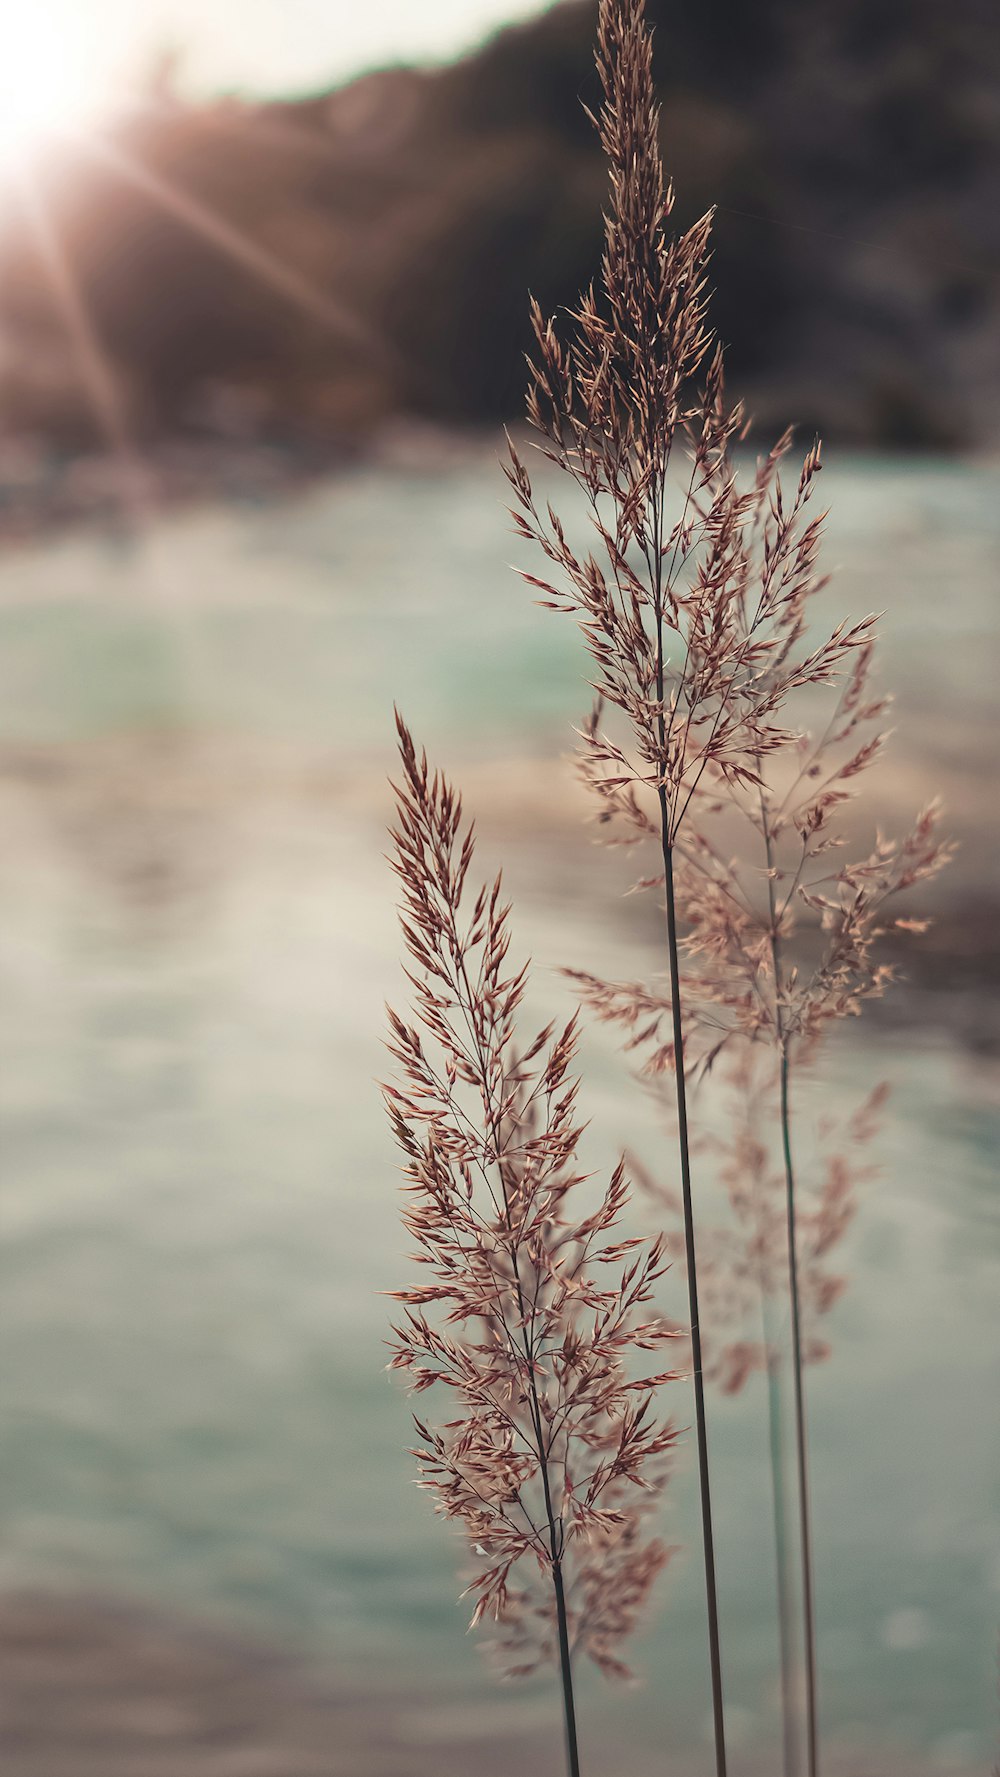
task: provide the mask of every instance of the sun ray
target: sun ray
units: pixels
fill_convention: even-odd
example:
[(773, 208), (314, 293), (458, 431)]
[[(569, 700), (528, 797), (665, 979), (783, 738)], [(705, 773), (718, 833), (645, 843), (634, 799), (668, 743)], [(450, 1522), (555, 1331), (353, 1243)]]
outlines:
[(119, 391), (83, 301), (73, 269), (29, 174), (21, 170), (11, 182), (46, 270), (97, 424), (116, 465), (120, 498), (131, 529), (139, 529), (149, 518), (151, 503), (149, 471), (138, 455), (130, 435)]
[[(282, 120), (278, 121), (266, 116), (262, 105), (219, 102), (202, 107), (196, 114), (199, 128), (216, 135), (243, 138), (256, 145), (263, 144), (289, 152), (310, 154), (318, 159), (329, 159), (342, 152), (342, 143), (331, 134), (315, 128), (307, 128)], [(117, 106), (117, 116), (125, 118), (141, 117), (167, 123), (185, 114), (176, 103), (155, 94), (130, 94)]]
[(385, 362), (393, 356), (388, 343), (351, 310), (328, 296), (300, 272), (286, 265), (200, 201), (154, 173), (95, 133), (74, 132), (73, 140), (80, 149), (113, 169), (121, 178), (147, 194), (162, 207), (262, 282), (357, 346)]

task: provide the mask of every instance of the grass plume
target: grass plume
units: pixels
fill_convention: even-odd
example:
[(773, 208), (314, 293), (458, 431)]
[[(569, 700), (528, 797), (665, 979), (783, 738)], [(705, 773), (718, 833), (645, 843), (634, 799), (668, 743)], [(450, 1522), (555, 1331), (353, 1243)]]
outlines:
[(416, 751), (405, 725), (398, 719), (402, 773), (394, 838), (413, 1001), (413, 1023), (390, 1012), (390, 1046), (400, 1077), (384, 1088), (392, 1126), (405, 1159), (405, 1224), (430, 1279), (397, 1292), (404, 1313), (394, 1332), (392, 1367), (405, 1372), (415, 1393), (437, 1387), (454, 1397), (442, 1424), (417, 1419), (419, 1476), (443, 1516), (460, 1522), (471, 1562), (472, 1627), (488, 1616), (497, 1624), (495, 1647), (509, 1676), (521, 1676), (549, 1661), (561, 1672), (569, 1777), (580, 1769), (573, 1682), (573, 1656), (586, 1653), (609, 1675), (625, 1675), (620, 1645), (634, 1627), (669, 1550), (648, 1527), (677, 1433), (654, 1414), (657, 1393), (673, 1371), (635, 1376), (636, 1365), (668, 1343), (672, 1330), (650, 1304), (665, 1263), (662, 1239), (620, 1238), (615, 1232), (629, 1195), (621, 1163), (589, 1211), (580, 1204), (587, 1182), (578, 1170), (577, 1082), (571, 1077), (576, 1025), (546, 1026), (520, 1048), (515, 1031), (527, 974), (508, 965), (509, 925), (500, 882), (468, 887), (475, 843), (456, 794)]
[[(784, 1184), (785, 1278), (791, 1301), (798, 1517), (803, 1593), (807, 1770), (818, 1772), (818, 1705), (804, 1393), (803, 1274), (791, 1120), (792, 1068), (812, 1055), (827, 1022), (853, 1013), (890, 978), (874, 951), (888, 899), (936, 871), (944, 857), (930, 808), (901, 843), (878, 839), (871, 855), (831, 870), (828, 854), (843, 842), (831, 829), (857, 778), (879, 757), (883, 736), (866, 732), (884, 709), (867, 691), (876, 619), (844, 620), (817, 642), (810, 633), (811, 601), (825, 583), (818, 564), (824, 517), (810, 506), (822, 459), (818, 442), (805, 453), (789, 498), (779, 473), (792, 441), (788, 431), (746, 477), (733, 456), (748, 431), (742, 405), (725, 399), (724, 352), (708, 321), (709, 214), (682, 233), (671, 233), (672, 189), (663, 176), (651, 53), (642, 0), (600, 0), (597, 56), (604, 101), (595, 122), (609, 167), (610, 190), (601, 278), (563, 322), (548, 318), (536, 307), (527, 414), (540, 455), (574, 483), (590, 521), (590, 542), (579, 546), (550, 502), (538, 500), (527, 466), (512, 442), (507, 467), (517, 530), (544, 558), (545, 572), (523, 575), (550, 608), (576, 616), (590, 654), (598, 702), (580, 732), (580, 768), (613, 843), (656, 845), (660, 868), (640, 881), (665, 895), (667, 982), (614, 984), (577, 972), (578, 985), (597, 1014), (629, 1025), (633, 1046), (652, 1044), (651, 1070), (673, 1074), (694, 1384), (717, 1777), (726, 1773), (725, 1721), (692, 1169), (689, 1092), (692, 1067), (708, 1069), (727, 1045), (770, 1039), (775, 1057)], [(804, 974), (786, 958), (797, 909), (817, 916), (825, 939), (818, 967)], [(741, 869), (709, 833), (734, 810), (749, 819), (756, 839)], [(841, 686), (829, 722), (815, 743), (793, 720), (795, 708), (830, 686)]]
[[(590, 1010), (621, 1029), (648, 1082), (672, 1085), (695, 1419), (716, 1776), (726, 1777), (728, 1756), (705, 1384), (736, 1391), (757, 1368), (767, 1373), (781, 1659), (784, 1777), (797, 1777), (802, 1738), (808, 1777), (819, 1777), (820, 1737), (804, 1373), (825, 1350), (815, 1326), (841, 1287), (827, 1262), (849, 1220), (879, 1094), (852, 1119), (845, 1143), (826, 1130), (819, 1184), (802, 1185), (792, 1116), (797, 1086), (832, 1023), (855, 1014), (892, 979), (879, 940), (920, 923), (890, 907), (947, 861), (932, 804), (904, 837), (845, 858), (847, 805), (883, 750), (886, 700), (870, 690), (876, 619), (869, 615), (814, 633), (824, 515), (812, 508), (822, 451), (814, 442), (785, 486), (790, 431), (749, 468), (737, 453), (749, 429), (742, 405), (726, 399), (724, 352), (708, 321), (711, 215), (673, 233), (643, 0), (600, 0), (596, 61), (604, 99), (595, 118), (610, 183), (600, 279), (557, 321), (536, 306), (527, 411), (535, 448), (573, 487), (571, 522), (543, 498), (512, 439), (506, 467), (517, 531), (542, 559), (523, 575), (547, 607), (576, 617), (589, 653), (595, 704), (579, 731), (578, 765), (606, 842), (653, 854), (636, 886), (663, 896), (664, 950), (646, 980), (614, 982), (581, 967), (567, 972)], [(402, 770), (395, 838), (415, 1021), (392, 1016), (392, 1050), (401, 1073), (386, 1098), (406, 1164), (408, 1227), (432, 1281), (404, 1290), (392, 1361), (418, 1390), (438, 1386), (458, 1396), (451, 1418), (433, 1427), (418, 1420), (420, 1476), (446, 1517), (461, 1521), (473, 1563), (474, 1624), (491, 1615), (504, 1668), (518, 1674), (550, 1661), (561, 1672), (570, 1777), (579, 1773), (572, 1662), (583, 1651), (611, 1674), (667, 1552), (649, 1525), (676, 1433), (655, 1417), (655, 1395), (677, 1372), (634, 1377), (636, 1357), (679, 1333), (652, 1307), (664, 1246), (613, 1237), (628, 1194), (621, 1165), (589, 1214), (581, 1205), (574, 1024), (518, 1040), (525, 971), (510, 973), (508, 915), (498, 882), (467, 890), (474, 843), (453, 790), (428, 765), (399, 721)], [(802, 1593), (802, 1659), (794, 1655), (781, 1362), (772, 1327), (789, 1303), (796, 1526)], [(733, 1135), (715, 1149), (692, 1124), (693, 1089), (720, 1062), (735, 1096)], [(695, 1170), (713, 1161), (729, 1192), (732, 1225), (723, 1236), (696, 1221)]]

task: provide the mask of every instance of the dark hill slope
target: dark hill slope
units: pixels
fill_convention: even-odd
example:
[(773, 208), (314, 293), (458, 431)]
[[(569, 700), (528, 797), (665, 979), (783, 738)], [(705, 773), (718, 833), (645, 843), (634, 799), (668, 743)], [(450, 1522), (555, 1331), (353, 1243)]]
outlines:
[[(48, 173), (46, 202), (136, 426), (155, 432), (233, 425), (327, 437), (405, 408), (445, 421), (491, 421), (519, 411), (527, 288), (547, 306), (570, 302), (597, 265), (605, 177), (581, 103), (595, 103), (591, 0), (574, 0), (498, 35), (473, 56), (440, 71), (389, 70), (301, 101), (252, 106), (232, 101), (199, 110), (163, 102), (118, 133), (114, 152), (145, 171), (138, 181), (107, 160), (81, 153)], [(715, 319), (730, 345), (731, 375), (766, 423), (790, 415), (838, 440), (907, 444), (997, 441), (1000, 382), (1000, 8), (989, 0), (716, 0), (712, 7), (652, 0), (666, 157), (676, 182), (681, 220), (717, 202)], [(5, 388), (10, 425), (32, 419), (74, 436), (89, 425), (57, 310), (24, 229), (9, 225), (0, 260), (0, 319), (7, 341)], [(233, 258), (205, 235), (204, 212), (214, 211), (277, 265), (321, 290), (347, 319), (344, 328), (298, 308), (255, 263)], [(194, 200), (194, 227), (150, 183), (148, 177)]]

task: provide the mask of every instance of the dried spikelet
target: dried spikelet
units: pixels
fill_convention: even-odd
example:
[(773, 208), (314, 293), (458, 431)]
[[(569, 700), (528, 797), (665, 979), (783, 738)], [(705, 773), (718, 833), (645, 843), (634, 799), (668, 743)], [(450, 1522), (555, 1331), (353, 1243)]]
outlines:
[[(665, 800), (669, 841), (674, 842), (707, 770), (738, 787), (759, 781), (760, 761), (798, 738), (780, 719), (781, 704), (797, 688), (824, 683), (870, 643), (873, 618), (841, 626), (816, 648), (804, 646), (806, 601), (821, 584), (817, 563), (822, 520), (807, 511), (821, 456), (814, 446), (803, 461), (793, 497), (786, 503), (777, 471), (791, 441), (787, 433), (761, 464), (750, 487), (742, 486), (731, 461), (731, 447), (746, 431), (742, 408), (725, 403), (723, 353), (706, 320), (710, 216), (677, 237), (668, 232), (673, 192), (664, 188), (646, 32), (637, 0), (606, 0), (601, 8), (598, 59), (605, 99), (598, 123), (612, 178), (601, 283), (580, 301), (567, 341), (534, 306), (535, 348), (526, 408), (542, 455), (568, 475), (583, 495), (597, 550), (577, 550), (553, 506), (537, 502), (528, 470), (512, 442), (507, 466), (517, 532), (540, 548), (553, 572), (549, 578), (524, 574), (550, 607), (577, 615), (595, 667), (599, 705), (581, 733), (582, 774), (606, 804), (604, 818), (644, 832), (652, 816), (641, 807), (643, 791)], [(601, 720), (605, 710), (627, 719), (620, 738)], [(671, 468), (676, 447), (688, 465), (679, 481)], [(667, 506), (676, 481), (680, 510), (671, 518)]]
[(622, 1670), (618, 1646), (636, 1624), (668, 1551), (647, 1525), (665, 1478), (676, 1430), (654, 1416), (657, 1393), (675, 1372), (633, 1375), (639, 1354), (660, 1350), (673, 1334), (650, 1303), (665, 1266), (664, 1244), (616, 1235), (629, 1193), (620, 1164), (591, 1213), (575, 1207), (586, 1183), (578, 1168), (577, 1082), (569, 1074), (575, 1050), (575, 1021), (560, 1031), (549, 1025), (519, 1050), (515, 1027), (527, 976), (508, 965), (508, 915), (499, 880), (472, 890), (466, 883), (475, 848), (456, 794), (416, 751), (405, 725), (397, 717), (402, 765), (393, 864), (402, 885), (402, 924), (411, 963), (414, 1023), (390, 1013), (390, 1045), (400, 1076), (384, 1090), (392, 1127), (405, 1157), (405, 1224), (429, 1280), (397, 1292), (405, 1313), (395, 1329), (391, 1367), (405, 1372), (415, 1393), (439, 1386), (454, 1397), (443, 1423), (417, 1421), (420, 1482), (434, 1493), (438, 1512), (461, 1523), (472, 1562), (473, 1627), (486, 1615), (498, 1623), (498, 1652), (509, 1673), (559, 1659), (559, 1609), (563, 1609), (570, 1648), (586, 1652), (608, 1672)]

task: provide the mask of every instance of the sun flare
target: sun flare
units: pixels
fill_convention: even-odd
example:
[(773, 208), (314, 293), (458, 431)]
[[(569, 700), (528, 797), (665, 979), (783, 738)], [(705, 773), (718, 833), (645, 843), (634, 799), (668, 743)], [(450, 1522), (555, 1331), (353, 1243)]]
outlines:
[(0, 171), (26, 159), (47, 140), (79, 125), (98, 100), (97, 84), (81, 27), (80, 8), (73, 12), (54, 4), (37, 4), (6, 8), (0, 39)]

